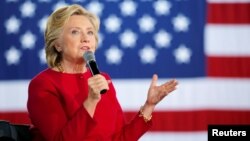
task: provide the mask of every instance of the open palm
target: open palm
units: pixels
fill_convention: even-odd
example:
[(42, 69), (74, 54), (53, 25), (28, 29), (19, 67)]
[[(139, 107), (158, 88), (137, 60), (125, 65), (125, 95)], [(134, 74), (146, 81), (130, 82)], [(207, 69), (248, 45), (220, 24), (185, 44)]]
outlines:
[(155, 105), (159, 103), (163, 98), (176, 89), (177, 84), (178, 84), (176, 80), (174, 79), (167, 82), (159, 86), (157, 86), (157, 84), (158, 76), (155, 74), (154, 73), (150, 87), (148, 91), (147, 100), (147, 104), (151, 105)]

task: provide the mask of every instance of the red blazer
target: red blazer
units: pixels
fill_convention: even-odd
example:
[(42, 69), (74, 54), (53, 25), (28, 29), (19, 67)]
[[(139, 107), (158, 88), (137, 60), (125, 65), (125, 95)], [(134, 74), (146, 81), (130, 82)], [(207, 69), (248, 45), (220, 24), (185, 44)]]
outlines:
[[(87, 98), (88, 90), (87, 79), (92, 76), (89, 70), (85, 73), (81, 74), (72, 74), (56, 72), (51, 69), (46, 69), (32, 79), (29, 85), (28, 94), (29, 92), (27, 106), (31, 121), (34, 126), (32, 129), (33, 137), (33, 141), (95, 141), (99, 140), (104, 141), (136, 141), (152, 126), (152, 122), (145, 123), (143, 119), (137, 115), (128, 123), (125, 122), (122, 109), (117, 99), (114, 87), (112, 83), (109, 84), (109, 89), (102, 97), (96, 108), (96, 110), (93, 118), (92, 119), (83, 106), (83, 101)], [(108, 81), (110, 78), (106, 73), (102, 73)]]

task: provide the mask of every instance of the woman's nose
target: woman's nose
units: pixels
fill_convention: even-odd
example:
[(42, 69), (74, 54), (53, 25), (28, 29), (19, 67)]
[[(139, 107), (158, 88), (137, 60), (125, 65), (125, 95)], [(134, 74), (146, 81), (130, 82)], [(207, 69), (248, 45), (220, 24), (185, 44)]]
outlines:
[(88, 36), (84, 33), (82, 33), (81, 40), (81, 42), (89, 42)]

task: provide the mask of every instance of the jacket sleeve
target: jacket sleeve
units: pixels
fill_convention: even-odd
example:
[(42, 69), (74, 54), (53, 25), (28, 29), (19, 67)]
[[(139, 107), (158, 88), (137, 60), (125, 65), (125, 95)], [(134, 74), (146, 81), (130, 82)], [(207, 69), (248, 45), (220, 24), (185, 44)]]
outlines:
[(56, 93), (55, 87), (44, 78), (39, 78), (41, 79), (36, 79), (31, 81), (29, 86), (28, 93), (29, 93), (27, 105), (28, 110), (30, 118), (35, 127), (37, 127), (39, 131), (45, 139), (47, 141), (70, 141), (68, 140), (77, 141), (83, 141), (86, 136), (91, 129), (96, 125), (95, 121), (91, 118), (83, 106), (80, 108), (78, 110), (73, 118), (69, 120), (66, 116), (64, 111), (63, 106), (60, 101), (60, 97)]
[(139, 117), (139, 112), (138, 112), (131, 121), (127, 123), (123, 126), (120, 131), (116, 133), (113, 140), (116, 141), (138, 141), (152, 126), (152, 120), (146, 123), (142, 117)]
[[(116, 132), (113, 137), (113, 141), (138, 141), (140, 137), (150, 129), (152, 125), (152, 120), (148, 121), (150, 122), (145, 122), (143, 118), (139, 116), (139, 112), (137, 113), (131, 121), (127, 122), (124, 117), (124, 113), (118, 100), (116, 94), (113, 84), (109, 86), (113, 87), (110, 89), (114, 89), (114, 93), (113, 97), (114, 101), (112, 102), (115, 102), (117, 106), (117, 114), (118, 114), (116, 122), (117, 127), (116, 128)], [(106, 79), (110, 79), (110, 77), (106, 75)]]

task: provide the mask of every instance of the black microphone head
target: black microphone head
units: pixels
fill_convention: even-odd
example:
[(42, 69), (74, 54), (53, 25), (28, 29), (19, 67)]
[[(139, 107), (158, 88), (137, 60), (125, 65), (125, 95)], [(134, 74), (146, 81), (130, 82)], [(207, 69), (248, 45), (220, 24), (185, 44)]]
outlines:
[(95, 62), (95, 56), (93, 52), (91, 51), (86, 51), (83, 56), (85, 60), (86, 61), (90, 61), (94, 60)]

